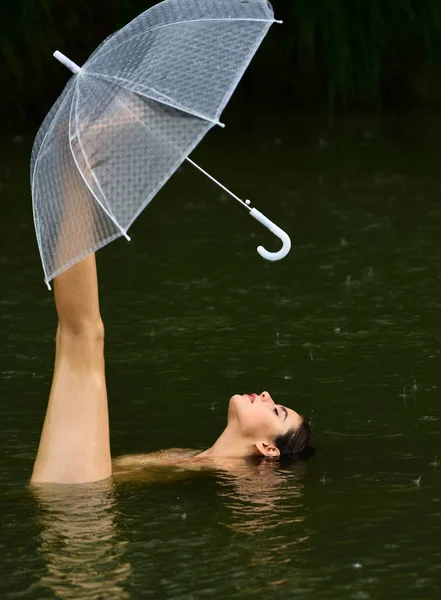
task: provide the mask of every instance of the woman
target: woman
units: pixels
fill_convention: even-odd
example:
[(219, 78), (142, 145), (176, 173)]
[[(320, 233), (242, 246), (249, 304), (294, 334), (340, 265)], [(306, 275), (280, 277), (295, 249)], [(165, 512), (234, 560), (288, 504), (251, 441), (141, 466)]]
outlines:
[[(92, 482), (108, 478), (112, 475), (104, 354), (104, 327), (100, 316), (95, 256), (93, 253), (54, 279), (54, 292), (58, 318), (55, 366), (48, 406), (32, 476), (32, 482), (77, 483)], [(125, 457), (114, 461), (116, 471), (138, 470), (148, 463), (173, 465), (194, 468), (215, 466), (224, 460), (239, 459), (253, 455), (271, 458), (298, 455), (308, 444), (310, 429), (303, 417), (294, 411), (275, 403), (268, 392), (258, 394), (235, 395), (230, 399), (227, 426), (213, 446), (202, 453), (175, 451)]]

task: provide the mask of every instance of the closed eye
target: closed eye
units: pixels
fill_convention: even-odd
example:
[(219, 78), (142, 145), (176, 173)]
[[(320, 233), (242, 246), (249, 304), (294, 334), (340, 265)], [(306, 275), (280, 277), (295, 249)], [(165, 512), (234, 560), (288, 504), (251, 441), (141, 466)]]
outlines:
[[(284, 411), (285, 415), (284, 422), (287, 418), (288, 414), (287, 409), (283, 406), (281, 406), (281, 409)], [(276, 408), (273, 409), (273, 410), (278, 417), (279, 415), (279, 410)]]

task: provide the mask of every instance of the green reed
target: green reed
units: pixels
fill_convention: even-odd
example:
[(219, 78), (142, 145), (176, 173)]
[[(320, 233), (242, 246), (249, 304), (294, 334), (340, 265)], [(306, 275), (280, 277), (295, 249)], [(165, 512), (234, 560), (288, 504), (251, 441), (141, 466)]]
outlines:
[[(272, 97), (285, 97), (291, 105), (335, 109), (357, 107), (375, 108), (389, 106), (441, 104), (441, 0), (272, 0), (277, 16), (285, 21), (283, 26), (274, 28), (250, 70), (249, 79), (257, 89), (271, 88)], [(76, 0), (5, 0), (0, 9), (0, 91), (0, 105), (9, 115), (9, 122), (24, 122), (39, 119), (54, 101), (67, 77), (65, 71), (50, 56), (57, 47), (80, 64), (103, 38), (154, 3), (140, 0), (109, 0), (105, 3)]]
[[(325, 103), (329, 106), (368, 105), (395, 105), (420, 102), (437, 101), (441, 99), (441, 87), (435, 82), (441, 66), (441, 2), (435, 0), (275, 0), (275, 7), (284, 13), (286, 28), (286, 45), (291, 54), (291, 71), (286, 78), (294, 85), (296, 75), (307, 84), (305, 94), (313, 97), (316, 102)], [(308, 83), (312, 74), (316, 88), (312, 89)]]

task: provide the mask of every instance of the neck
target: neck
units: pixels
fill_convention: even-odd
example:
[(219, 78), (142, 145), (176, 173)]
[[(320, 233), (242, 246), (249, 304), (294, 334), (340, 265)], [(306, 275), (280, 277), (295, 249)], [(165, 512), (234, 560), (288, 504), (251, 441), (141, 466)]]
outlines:
[(249, 456), (255, 453), (255, 446), (250, 441), (243, 437), (242, 433), (238, 431), (237, 427), (234, 423), (230, 422), (211, 448), (201, 453), (198, 457), (205, 458), (237, 458)]

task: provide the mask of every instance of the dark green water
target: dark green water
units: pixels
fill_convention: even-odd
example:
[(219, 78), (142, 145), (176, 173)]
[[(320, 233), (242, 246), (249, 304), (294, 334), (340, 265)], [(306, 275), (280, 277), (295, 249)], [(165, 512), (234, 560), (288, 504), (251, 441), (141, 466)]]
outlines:
[(263, 467), (236, 474), (201, 474), (151, 483), (121, 483), (61, 488), (35, 495), (27, 487), (47, 401), (53, 360), (55, 317), (51, 294), (46, 291), (34, 237), (28, 182), (29, 141), (1, 141), (0, 368), (1, 372), (0, 479), (0, 598), (136, 599), (145, 597), (189, 600), (203, 598), (389, 598), (432, 600), (441, 585), (441, 407), (439, 402), (441, 347), (441, 121), (437, 118), (400, 116), (382, 122), (352, 119), (329, 129), (315, 121), (244, 124), (243, 131), (214, 132), (193, 157), (291, 233), (294, 247), (285, 261), (266, 264), (254, 250), (259, 243), (278, 250), (277, 242), (239, 207), (189, 167), (178, 173), (132, 228), (132, 244), (120, 240), (98, 253), (102, 310), (106, 327), (108, 383), (114, 456), (175, 446), (203, 448), (212, 443), (224, 425), (228, 398), (234, 393), (269, 390), (276, 400), (312, 417), (316, 457), (285, 470)]

